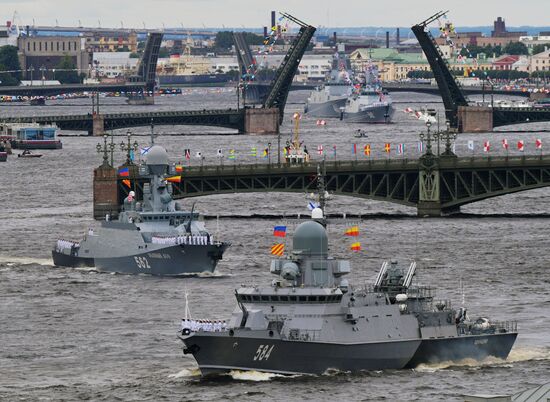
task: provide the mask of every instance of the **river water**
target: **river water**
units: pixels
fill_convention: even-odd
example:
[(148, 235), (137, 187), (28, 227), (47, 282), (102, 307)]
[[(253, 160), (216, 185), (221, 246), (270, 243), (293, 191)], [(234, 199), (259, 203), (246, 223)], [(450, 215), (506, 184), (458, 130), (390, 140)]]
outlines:
[[(303, 194), (235, 194), (196, 198), (198, 211), (208, 216), (207, 227), (219, 237), (232, 243), (213, 276), (171, 279), (103, 274), (90, 271), (52, 267), (49, 252), (58, 237), (77, 239), (92, 225), (92, 169), (102, 161), (96, 150), (97, 138), (65, 136), (62, 151), (45, 151), (41, 159), (19, 159), (13, 156), (0, 166), (0, 399), (57, 400), (275, 400), (461, 400), (461, 395), (476, 393), (511, 393), (550, 381), (550, 273), (548, 224), (550, 217), (550, 189), (541, 189), (487, 200), (463, 207), (461, 216), (431, 219), (416, 218), (416, 210), (400, 205), (346, 197), (332, 197), (327, 208), (330, 213), (360, 214), (362, 252), (352, 255), (341, 232), (350, 221), (335, 219), (328, 228), (333, 256), (352, 260), (351, 283), (371, 282), (384, 259), (396, 258), (404, 262), (412, 257), (420, 261), (416, 282), (437, 287), (439, 297), (461, 304), (463, 296), (459, 283), (464, 282), (464, 299), (471, 316), (484, 315), (500, 320), (517, 320), (520, 334), (508, 360), (467, 361), (420, 367), (414, 370), (378, 371), (353, 375), (342, 373), (317, 377), (283, 377), (258, 373), (236, 373), (224, 378), (202, 381), (192, 357), (183, 355), (176, 333), (184, 308), (184, 295), (187, 291), (194, 318), (226, 319), (234, 308), (233, 290), (243, 284), (265, 284), (269, 282), (269, 247), (273, 244), (272, 229), (275, 224), (287, 223), (290, 238), (299, 221), (292, 219), (235, 218), (254, 214), (273, 215), (307, 214), (307, 202)], [(369, 139), (354, 139), (353, 132), (360, 127), (329, 119), (325, 127), (318, 127), (314, 118), (301, 119), (301, 136), (315, 159), (318, 144), (323, 144), (329, 160), (333, 157), (335, 144), (338, 159), (364, 158), (363, 145), (371, 143), (374, 158), (385, 158), (383, 143), (405, 143), (406, 156), (392, 154), (390, 158), (417, 158), (418, 133), (423, 124), (402, 112), (403, 108), (427, 105), (442, 110), (437, 97), (397, 93), (395, 124), (367, 126)], [(216, 149), (236, 149), (237, 159), (226, 163), (266, 162), (250, 153), (251, 148), (277, 147), (277, 136), (236, 135), (232, 130), (194, 127), (158, 127), (156, 142), (166, 147), (172, 160), (181, 160), (184, 148), (202, 152), (208, 164), (219, 163)], [(200, 88), (188, 91), (184, 96), (158, 98), (156, 107), (127, 106), (118, 98), (102, 98), (103, 111), (194, 109), (234, 106), (234, 94), (229, 90)], [(482, 141), (491, 140), (493, 154), (504, 154), (500, 141), (505, 137), (514, 149), (517, 140), (525, 139), (527, 153), (535, 153), (534, 138), (550, 144), (547, 124), (514, 126), (493, 134), (462, 134), (455, 149), (459, 155), (471, 155), (466, 145), (469, 138), (476, 141), (475, 155), (483, 155)], [(0, 116), (14, 115), (80, 113), (92, 110), (88, 99), (53, 101), (45, 108), (14, 105), (0, 105)], [(291, 115), (302, 108), (307, 92), (291, 92), (281, 138), (286, 141), (292, 130)], [(148, 134), (149, 127), (133, 129), (134, 134)], [(125, 156), (117, 149), (114, 160), (120, 164)], [(352, 144), (357, 143), (358, 155), (351, 153)], [(148, 137), (142, 136), (136, 140), (147, 145)]]

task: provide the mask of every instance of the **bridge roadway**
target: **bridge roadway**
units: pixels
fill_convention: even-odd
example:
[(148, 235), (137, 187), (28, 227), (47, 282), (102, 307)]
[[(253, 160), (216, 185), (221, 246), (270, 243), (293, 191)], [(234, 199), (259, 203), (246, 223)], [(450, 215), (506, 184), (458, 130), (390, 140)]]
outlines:
[[(550, 155), (511, 157), (438, 157), (425, 155), (416, 161), (407, 159), (326, 162), (326, 186), (330, 193), (390, 202), (416, 207), (420, 216), (440, 216), (459, 212), (460, 206), (497, 196), (549, 186), (550, 182)], [(310, 193), (316, 191), (317, 161), (302, 165), (255, 164), (193, 167), (186, 167), (179, 183), (173, 183), (173, 195), (175, 199), (226, 193), (249, 192), (287, 192)], [(125, 177), (118, 177), (119, 200), (123, 200), (129, 190), (122, 182)], [(140, 199), (142, 192), (143, 180), (136, 176), (133, 187)]]
[(94, 116), (90, 113), (81, 115), (40, 116), (26, 117), (4, 117), (0, 120), (7, 123), (25, 123), (56, 124), (61, 130), (82, 131), (87, 131), (91, 136), (94, 128), (94, 120), (99, 120), (103, 125), (104, 130), (143, 126), (153, 125), (198, 125), (224, 127), (236, 129), (240, 132), (244, 131), (245, 109), (226, 109), (224, 110), (204, 110), (147, 112), (102, 114), (98, 116)]
[[(435, 85), (425, 84), (399, 83), (384, 83), (383, 86), (389, 92), (413, 92), (437, 95), (441, 95), (439, 87)], [(529, 97), (531, 93), (526, 91), (518, 90), (502, 90), (498, 89), (492, 90), (490, 86), (486, 85), (484, 89), (482, 86), (474, 86), (462, 87), (462, 92), (467, 95), (482, 95), (484, 92), (487, 98), (492, 95), (503, 95), (514, 96)]]
[(52, 96), (60, 94), (90, 92), (142, 92), (147, 83), (143, 82), (131, 82), (115, 84), (73, 84), (51, 85), (40, 85), (40, 80), (36, 80), (36, 85), (28, 86), (0, 86), (0, 95), (19, 96)]

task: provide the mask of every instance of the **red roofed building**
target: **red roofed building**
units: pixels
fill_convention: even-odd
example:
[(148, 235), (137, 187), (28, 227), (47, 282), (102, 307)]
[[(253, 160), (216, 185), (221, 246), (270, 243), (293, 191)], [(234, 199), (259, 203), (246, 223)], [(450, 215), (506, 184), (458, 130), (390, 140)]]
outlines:
[(512, 70), (512, 68), (513, 64), (517, 62), (519, 60), (520, 56), (516, 55), (505, 55), (495, 60), (492, 64), (494, 70)]

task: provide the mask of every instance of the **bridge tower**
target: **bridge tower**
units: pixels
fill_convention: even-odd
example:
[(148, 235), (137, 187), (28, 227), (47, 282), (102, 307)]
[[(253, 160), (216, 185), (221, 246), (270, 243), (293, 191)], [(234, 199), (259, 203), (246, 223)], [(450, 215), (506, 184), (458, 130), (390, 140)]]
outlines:
[(154, 91), (156, 83), (156, 68), (161, 44), (163, 37), (163, 33), (159, 32), (149, 32), (147, 38), (147, 39), (143, 53), (137, 65), (136, 75), (130, 77), (130, 82), (145, 82), (145, 91)]
[[(246, 41), (246, 34), (243, 32), (233, 32), (233, 39), (237, 56), (241, 76), (247, 74), (250, 66), (256, 67), (256, 61)], [(243, 89), (243, 98), (248, 103), (261, 103), (262, 99), (259, 86), (250, 85)]]
[(441, 94), (445, 109), (446, 118), (450, 123), (452, 128), (458, 128), (459, 119), (458, 118), (458, 108), (461, 106), (468, 106), (468, 101), (463, 92), (460, 84), (450, 71), (449, 65), (442, 52), (429, 30), (428, 25), (432, 22), (443, 16), (447, 12), (439, 12), (422, 22), (415, 25), (411, 28), (423, 50), (426, 56), (432, 70)]
[(316, 28), (303, 22), (296, 18), (286, 13), (282, 13), (283, 16), (301, 26), (298, 34), (292, 43), (283, 61), (279, 67), (270, 85), (271, 89), (267, 95), (262, 107), (266, 109), (273, 108), (278, 108), (279, 112), (279, 124), (283, 122), (284, 110), (289, 91), (300, 62), (316, 30)]

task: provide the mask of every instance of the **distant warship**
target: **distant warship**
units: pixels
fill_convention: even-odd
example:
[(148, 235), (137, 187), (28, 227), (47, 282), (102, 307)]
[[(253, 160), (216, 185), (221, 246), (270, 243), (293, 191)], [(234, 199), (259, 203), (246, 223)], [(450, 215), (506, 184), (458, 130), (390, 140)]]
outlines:
[(415, 261), (404, 271), (394, 261), (384, 263), (373, 286), (352, 287), (344, 277), (350, 273), (350, 261), (333, 259), (328, 253), (328, 240), (322, 209), (317, 207), (312, 213), (312, 219), (301, 224), (296, 228), (293, 239), (293, 250), (287, 258), (272, 260), (270, 270), (276, 277), (269, 287), (243, 287), (235, 291), (237, 306), (227, 326), (183, 325), (180, 337), (184, 344), (183, 352), (194, 356), (203, 375), (224, 373), (233, 370), (253, 370), (286, 374), (321, 374), (331, 369), (354, 372), (365, 370), (399, 369), (423, 364), (467, 358), (478, 359), (493, 356), (506, 359), (517, 337), (515, 322), (493, 322), (483, 317), (471, 322), (464, 309), (454, 310), (448, 302), (435, 302), (433, 289), (411, 286), (416, 268)]
[(341, 108), (345, 106), (347, 100), (353, 91), (352, 78), (352, 73), (350, 61), (345, 55), (340, 55), (337, 53), (333, 58), (331, 71), (326, 83), (314, 89), (307, 100), (304, 112), (312, 117), (337, 118), (341, 116)]
[(150, 148), (147, 154), (147, 164), (140, 166), (140, 175), (148, 178), (150, 182), (143, 185), (143, 202), (136, 202), (134, 191), (130, 192), (117, 221), (103, 220), (99, 228), (91, 229), (81, 242), (58, 240), (52, 254), (54, 264), (58, 266), (81, 267), (94, 267), (100, 271), (134, 274), (146, 274), (166, 276), (173, 276), (196, 273), (213, 272), (229, 244), (215, 240), (199, 219), (199, 214), (193, 211), (182, 211), (179, 204), (172, 199), (172, 186), (164, 179), (169, 170), (168, 156), (164, 148), (156, 145)]

